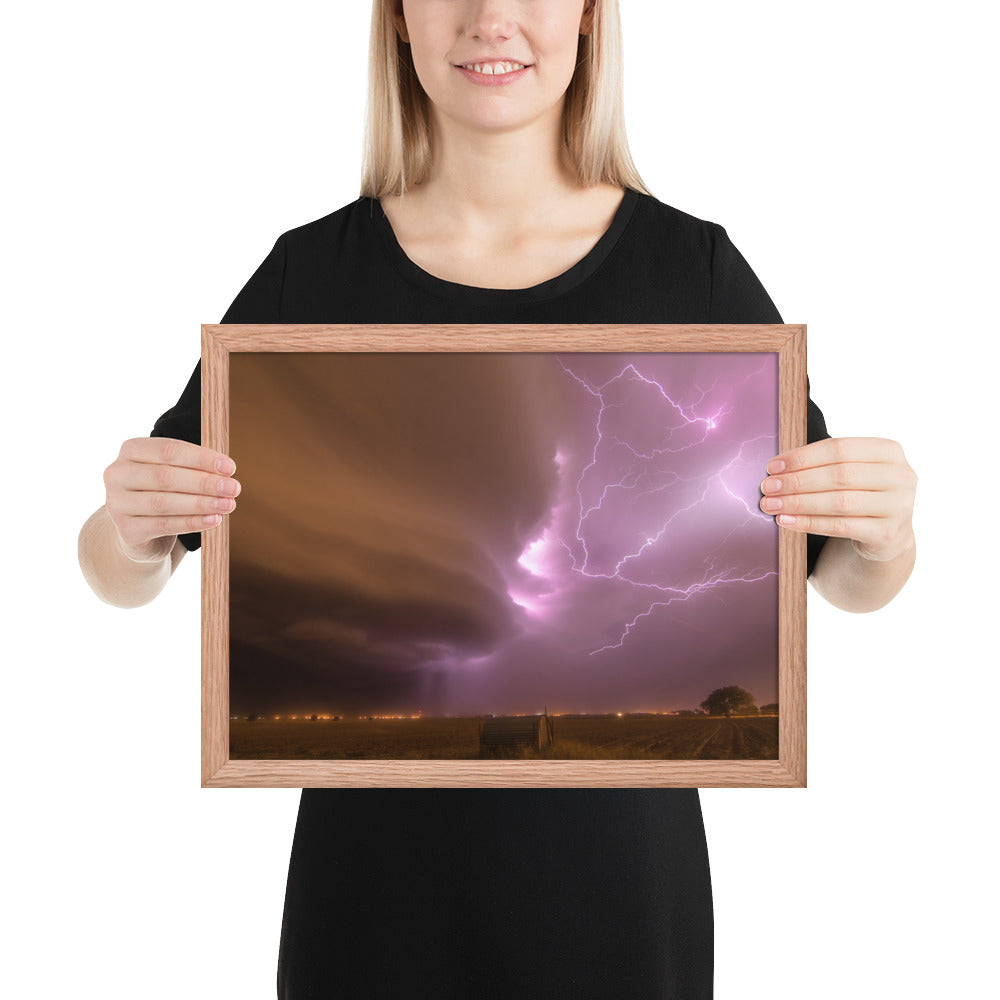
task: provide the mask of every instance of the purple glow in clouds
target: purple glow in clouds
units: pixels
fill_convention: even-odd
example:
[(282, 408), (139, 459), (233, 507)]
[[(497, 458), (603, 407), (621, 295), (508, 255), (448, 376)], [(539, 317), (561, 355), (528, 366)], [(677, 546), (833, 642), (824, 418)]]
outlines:
[[(618, 639), (592, 650), (590, 655), (621, 647), (637, 624), (660, 608), (735, 584), (753, 584), (777, 575), (773, 520), (758, 508), (760, 469), (777, 450), (777, 416), (774, 407), (777, 362), (773, 355), (671, 355), (665, 367), (663, 355), (566, 355), (555, 358), (562, 370), (592, 401), (589, 430), (594, 442), (587, 462), (578, 472), (570, 471), (566, 454), (560, 448), (554, 457), (560, 473), (561, 493), (543, 535), (529, 544), (517, 561), (546, 585), (537, 598), (510, 590), (512, 600), (537, 616), (545, 615), (545, 595), (557, 595), (572, 574), (617, 581), (633, 591), (644, 609), (623, 624)], [(724, 535), (702, 559), (694, 574), (688, 539), (706, 535), (701, 519), (727, 527)], [(759, 548), (725, 547), (732, 535), (755, 520), (763, 524)], [(711, 375), (711, 384), (703, 387), (697, 369)], [(561, 545), (569, 560), (555, 558)], [(608, 360), (616, 371), (607, 378)], [(727, 511), (722, 496), (734, 505)]]

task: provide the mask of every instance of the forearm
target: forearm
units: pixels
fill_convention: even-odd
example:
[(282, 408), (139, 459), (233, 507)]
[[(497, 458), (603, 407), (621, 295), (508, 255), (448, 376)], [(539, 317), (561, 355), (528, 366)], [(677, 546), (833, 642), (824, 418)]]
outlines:
[(848, 537), (830, 537), (824, 545), (810, 579), (817, 592), (834, 606), (849, 612), (862, 613), (877, 610), (889, 603), (903, 587), (912, 572), (915, 560), (916, 540), (900, 555), (888, 561), (876, 561), (865, 558), (858, 554)]
[(78, 556), (82, 572), (89, 586), (102, 601), (121, 608), (134, 608), (149, 603), (160, 593), (186, 551), (182, 544), (175, 538), (173, 545), (163, 556), (146, 562), (137, 562), (127, 556), (122, 548), (118, 533), (105, 506), (101, 507), (83, 524), (78, 541)]

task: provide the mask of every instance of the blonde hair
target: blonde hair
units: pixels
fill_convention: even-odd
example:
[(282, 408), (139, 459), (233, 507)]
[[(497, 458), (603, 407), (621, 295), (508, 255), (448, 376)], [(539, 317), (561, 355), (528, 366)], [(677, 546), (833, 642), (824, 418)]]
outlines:
[[(364, 133), (361, 196), (377, 198), (400, 194), (428, 177), (431, 161), (429, 100), (418, 80), (409, 47), (400, 37), (394, 21), (395, 0), (373, 0), (369, 50), (368, 90)], [(565, 96), (564, 141), (583, 188), (607, 182), (649, 194), (632, 160), (626, 137), (623, 106), (623, 50), (618, 0), (596, 0), (592, 33), (579, 36), (577, 66)]]

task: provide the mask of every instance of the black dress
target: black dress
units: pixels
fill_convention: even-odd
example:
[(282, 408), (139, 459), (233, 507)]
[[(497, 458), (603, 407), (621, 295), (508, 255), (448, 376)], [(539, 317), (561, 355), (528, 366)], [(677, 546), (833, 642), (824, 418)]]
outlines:
[[(714, 934), (709, 858), (697, 789), (535, 788), (303, 789), (289, 867), (277, 976), (279, 998), (508, 998), (519, 996), (572, 1000), (708, 1000), (713, 992)], [(283, 234), (223, 317), (222, 323), (428, 323), (782, 323), (774, 304), (722, 227), (687, 215), (646, 195), (628, 189), (609, 228), (589, 253), (565, 273), (528, 289), (476, 288), (435, 278), (407, 259), (376, 199), (361, 198), (328, 216)], [(176, 405), (159, 417), (151, 434), (200, 442), (200, 364)], [(821, 412), (809, 401), (808, 440), (828, 437)], [(810, 535), (807, 566), (811, 573), (825, 539)], [(189, 550), (200, 546), (198, 533), (180, 537)]]

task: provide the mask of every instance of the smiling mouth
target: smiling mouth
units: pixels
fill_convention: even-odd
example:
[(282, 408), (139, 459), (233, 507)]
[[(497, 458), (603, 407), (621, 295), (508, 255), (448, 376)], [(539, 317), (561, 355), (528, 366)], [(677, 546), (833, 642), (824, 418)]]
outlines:
[(483, 75), (496, 76), (504, 75), (508, 73), (515, 72), (525, 68), (531, 64), (522, 64), (517, 62), (507, 61), (499, 61), (497, 62), (486, 62), (470, 64), (458, 64), (458, 67)]

